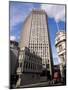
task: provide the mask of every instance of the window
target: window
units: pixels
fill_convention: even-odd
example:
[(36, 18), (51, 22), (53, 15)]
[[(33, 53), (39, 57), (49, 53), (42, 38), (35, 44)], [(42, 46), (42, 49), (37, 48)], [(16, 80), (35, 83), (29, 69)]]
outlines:
[(49, 64), (49, 59), (47, 59), (47, 64)]
[(30, 63), (28, 63), (28, 67), (30, 70)]
[(26, 70), (28, 67), (28, 62), (25, 62)]
[(26, 66), (26, 62), (24, 62), (24, 69)]
[(63, 49), (65, 49), (65, 43), (66, 42), (62, 43)]
[(62, 45), (59, 45), (59, 51), (62, 51)]
[(49, 64), (47, 64), (46, 67), (49, 68)]
[(32, 62), (31, 64), (31, 70), (32, 68)]
[(22, 67), (22, 63), (20, 63), (20, 67)]

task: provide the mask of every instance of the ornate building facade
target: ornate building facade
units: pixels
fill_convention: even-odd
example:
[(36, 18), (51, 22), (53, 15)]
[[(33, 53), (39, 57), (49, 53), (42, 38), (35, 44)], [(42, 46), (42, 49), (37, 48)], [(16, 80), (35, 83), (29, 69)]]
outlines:
[(60, 65), (61, 77), (63, 77), (63, 69), (66, 65), (66, 36), (65, 32), (61, 31), (59, 32), (57, 32), (55, 42), (55, 47), (56, 45), (58, 55), (60, 59)]

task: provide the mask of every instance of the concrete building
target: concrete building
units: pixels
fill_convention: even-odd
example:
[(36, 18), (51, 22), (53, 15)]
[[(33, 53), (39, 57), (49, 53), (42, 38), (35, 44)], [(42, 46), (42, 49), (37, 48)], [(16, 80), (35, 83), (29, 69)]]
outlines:
[(40, 75), (42, 71), (42, 58), (36, 55), (35, 52), (31, 53), (29, 49), (26, 47), (22, 48), (19, 52), (19, 67), (17, 69), (17, 75), (19, 76), (16, 86), (17, 87), (27, 84), (29, 84), (37, 82), (39, 79), (40, 81)]
[(47, 70), (47, 74), (48, 72), (50, 76), (52, 76), (53, 70), (53, 62), (51, 48), (50, 37), (48, 28), (47, 15), (45, 12), (46, 11), (40, 10), (33, 10), (29, 15), (24, 22), (24, 27), (21, 34), (21, 37), (19, 45), (20, 49), (22, 49), (24, 47), (28, 47), (29, 48), (31, 53), (33, 53), (33, 50), (36, 54), (36, 55), (40, 56), (42, 59), (42, 65), (43, 69), (42, 72), (46, 70)]
[(65, 32), (61, 31), (59, 31), (58, 33), (57, 31), (55, 42), (55, 47), (56, 45), (58, 55), (60, 59), (60, 63), (61, 61), (60, 65), (61, 77), (63, 77), (63, 69), (66, 65), (66, 36)]
[(10, 41), (10, 63), (9, 61), (10, 71), (9, 69), (10, 73), (10, 88), (13, 88), (13, 85), (17, 85), (16, 84), (18, 77), (16, 71), (16, 70), (18, 66), (18, 53), (19, 49), (18, 46), (18, 42), (14, 41)]

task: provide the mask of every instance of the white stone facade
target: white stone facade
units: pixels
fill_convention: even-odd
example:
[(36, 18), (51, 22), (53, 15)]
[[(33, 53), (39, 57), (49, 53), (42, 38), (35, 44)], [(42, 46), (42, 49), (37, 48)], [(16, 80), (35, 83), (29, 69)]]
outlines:
[(61, 64), (60, 65), (61, 76), (63, 76), (63, 68), (66, 64), (66, 36), (65, 32), (61, 31), (59, 32), (57, 32), (56, 36), (57, 34), (55, 41), (55, 45), (57, 49), (57, 52), (60, 59)]

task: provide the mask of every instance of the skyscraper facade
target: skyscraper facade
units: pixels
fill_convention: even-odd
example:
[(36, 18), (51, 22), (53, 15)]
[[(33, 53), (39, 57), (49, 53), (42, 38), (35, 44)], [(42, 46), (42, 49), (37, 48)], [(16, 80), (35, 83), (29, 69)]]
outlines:
[(45, 11), (41, 10), (33, 10), (30, 14), (26, 19), (24, 22), (24, 26), (21, 34), (21, 37), (19, 45), (20, 49), (24, 47), (28, 47), (30, 50), (30, 52), (34, 52), (33, 51), (39, 56), (42, 58), (42, 64), (43, 70), (42, 71), (46, 69), (49, 73), (51, 76), (52, 74), (53, 62), (51, 48), (50, 38), (49, 33), (47, 19), (47, 13), (46, 15)]

